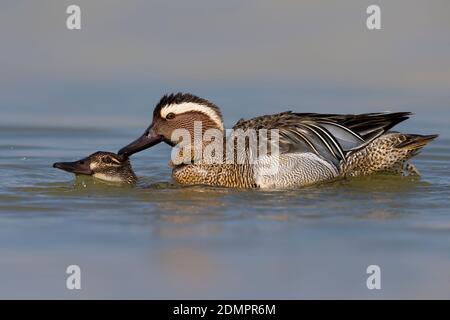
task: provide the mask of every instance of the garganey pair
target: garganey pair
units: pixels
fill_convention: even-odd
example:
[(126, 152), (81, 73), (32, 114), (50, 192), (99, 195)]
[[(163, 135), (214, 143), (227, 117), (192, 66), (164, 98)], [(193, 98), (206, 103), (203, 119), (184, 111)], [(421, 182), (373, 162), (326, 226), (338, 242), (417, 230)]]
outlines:
[[(204, 185), (239, 188), (293, 188), (306, 186), (345, 177), (363, 176), (375, 174), (418, 175), (418, 171), (408, 161), (438, 135), (425, 135), (407, 134), (391, 131), (394, 126), (408, 119), (411, 113), (407, 112), (381, 113), (373, 113), (350, 115), (307, 113), (296, 113), (288, 111), (239, 121), (233, 126), (233, 130), (252, 131), (277, 131), (277, 153), (268, 153), (254, 161), (250, 154), (251, 145), (247, 144), (231, 161), (216, 162), (198, 161), (193, 152), (188, 161), (181, 163), (171, 163), (173, 167), (172, 176), (176, 183), (184, 185)], [(188, 132), (192, 138), (196, 135), (195, 124), (201, 123), (202, 134), (213, 128), (225, 138), (223, 151), (230, 141), (235, 148), (234, 139), (227, 139), (222, 115), (219, 108), (211, 102), (188, 93), (178, 93), (164, 96), (155, 107), (151, 124), (141, 137), (120, 150), (118, 155), (110, 153), (97, 153), (79, 162), (54, 164), (55, 167), (78, 174), (89, 174), (104, 180), (135, 183), (136, 179), (128, 159), (132, 155), (162, 142), (176, 148), (181, 144), (180, 137), (175, 132), (180, 129)], [(202, 148), (209, 143), (202, 141)], [(110, 161), (98, 160), (110, 157)], [(271, 170), (275, 165), (277, 170)]]

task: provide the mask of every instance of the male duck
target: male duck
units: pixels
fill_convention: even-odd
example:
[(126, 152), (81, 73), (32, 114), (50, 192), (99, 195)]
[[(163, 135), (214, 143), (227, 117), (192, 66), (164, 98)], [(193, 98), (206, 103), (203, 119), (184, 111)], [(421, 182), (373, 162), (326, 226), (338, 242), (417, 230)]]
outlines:
[(83, 159), (73, 162), (58, 162), (53, 164), (53, 167), (78, 175), (90, 175), (97, 179), (109, 182), (132, 184), (136, 184), (137, 178), (132, 168), (128, 157), (121, 156), (114, 153), (99, 151)]
[[(278, 131), (278, 153), (270, 153), (255, 161), (250, 161), (251, 145), (247, 143), (244, 151), (234, 156), (232, 161), (216, 162), (198, 161), (197, 156), (192, 155), (188, 162), (174, 164), (172, 175), (177, 183), (189, 185), (198, 184), (216, 186), (244, 188), (285, 188), (300, 187), (347, 176), (359, 176), (380, 173), (405, 174), (418, 174), (417, 170), (406, 162), (414, 156), (429, 142), (438, 135), (425, 136), (388, 131), (399, 123), (409, 118), (410, 112), (376, 113), (349, 115), (306, 113), (294, 113), (289, 111), (272, 115), (267, 115), (247, 120), (240, 120), (234, 125), (233, 130)], [(120, 155), (127, 157), (163, 141), (172, 146), (179, 146), (181, 141), (177, 129), (187, 130), (193, 138), (196, 134), (195, 127), (199, 122), (203, 133), (210, 129), (218, 130), (225, 138), (223, 119), (219, 108), (208, 100), (186, 93), (164, 95), (154, 109), (152, 123), (142, 136), (119, 151)], [(235, 139), (228, 139), (235, 149)], [(269, 170), (276, 162), (277, 170)], [(208, 142), (202, 141), (201, 147), (207, 146)]]

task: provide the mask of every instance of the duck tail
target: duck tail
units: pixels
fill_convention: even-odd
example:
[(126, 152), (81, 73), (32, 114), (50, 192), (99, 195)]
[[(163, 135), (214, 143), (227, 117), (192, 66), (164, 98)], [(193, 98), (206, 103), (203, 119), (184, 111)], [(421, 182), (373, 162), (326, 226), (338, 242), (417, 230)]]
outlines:
[(396, 132), (392, 132), (383, 135), (375, 140), (366, 147), (351, 154), (346, 163), (343, 164), (341, 169), (344, 175), (349, 176), (367, 175), (377, 173), (420, 175), (417, 169), (412, 165), (406, 163), (413, 157), (418, 154), (423, 147), (439, 136), (437, 135), (427, 135), (405, 134)]
[(395, 145), (395, 148), (400, 149), (402, 149), (408, 151), (408, 152), (411, 157), (417, 155), (423, 147), (427, 145), (430, 142), (437, 138), (440, 135), (434, 134), (436, 135), (423, 135), (409, 134), (405, 134), (405, 140)]

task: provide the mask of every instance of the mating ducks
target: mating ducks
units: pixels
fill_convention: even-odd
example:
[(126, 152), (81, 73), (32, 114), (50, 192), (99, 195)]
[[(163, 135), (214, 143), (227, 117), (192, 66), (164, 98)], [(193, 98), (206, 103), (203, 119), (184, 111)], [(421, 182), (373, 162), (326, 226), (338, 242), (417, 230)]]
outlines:
[[(258, 133), (274, 132), (277, 134), (267, 139), (270, 149), (275, 145), (275, 152), (270, 151), (255, 160), (252, 143), (245, 142), (244, 149), (236, 150), (236, 137), (226, 137), (222, 115), (218, 107), (209, 101), (190, 94), (178, 93), (164, 96), (155, 107), (151, 124), (142, 136), (119, 151), (120, 155), (127, 157), (163, 141), (172, 146), (178, 147), (182, 144), (180, 131), (189, 133), (190, 137), (198, 136), (198, 127), (200, 123), (200, 135), (212, 130), (219, 133), (214, 139), (225, 137), (223, 148), (216, 148), (215, 155), (219, 154), (218, 161), (211, 162), (209, 158), (202, 158), (196, 150), (207, 148), (213, 139), (205, 139), (196, 144), (195, 139), (189, 140), (192, 152), (183, 163), (172, 160), (173, 168), (172, 176), (177, 183), (190, 185), (197, 184), (217, 186), (245, 188), (288, 188), (305, 186), (342, 177), (368, 175), (377, 173), (418, 174), (417, 170), (407, 161), (438, 135), (425, 136), (399, 133), (389, 131), (397, 124), (409, 118), (411, 114), (406, 112), (348, 115), (286, 112), (240, 121), (234, 125), (233, 130), (243, 132), (252, 130)], [(230, 146), (233, 151), (238, 151), (230, 159), (227, 155)], [(259, 136), (253, 143), (258, 143)]]
[(114, 153), (99, 151), (83, 159), (73, 162), (58, 162), (53, 164), (53, 167), (56, 168), (79, 175), (89, 175), (100, 180), (109, 182), (133, 184), (138, 180), (132, 168), (129, 160), (127, 157), (118, 155)]

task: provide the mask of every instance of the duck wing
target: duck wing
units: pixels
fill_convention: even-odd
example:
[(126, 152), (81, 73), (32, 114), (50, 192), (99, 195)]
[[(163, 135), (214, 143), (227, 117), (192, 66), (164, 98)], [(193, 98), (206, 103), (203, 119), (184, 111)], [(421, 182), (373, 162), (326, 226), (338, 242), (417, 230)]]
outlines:
[(349, 114), (341, 115), (337, 114), (295, 113), (290, 111), (277, 114), (267, 115), (247, 120), (241, 119), (233, 126), (233, 130), (240, 129), (244, 131), (250, 129), (257, 130), (266, 129), (268, 130), (279, 129), (279, 153), (312, 152), (325, 159), (337, 165), (342, 161), (345, 161), (347, 157), (350, 153), (360, 149), (389, 130), (397, 124), (409, 118), (412, 113), (406, 112), (384, 113), (370, 113), (353, 115)]

